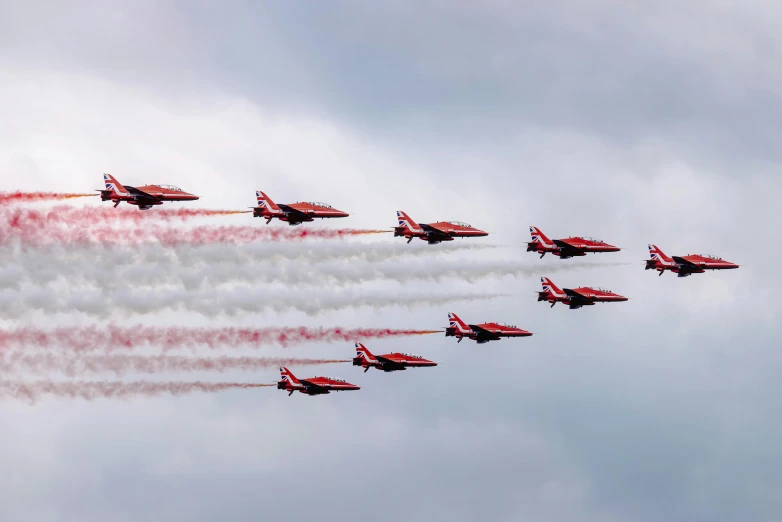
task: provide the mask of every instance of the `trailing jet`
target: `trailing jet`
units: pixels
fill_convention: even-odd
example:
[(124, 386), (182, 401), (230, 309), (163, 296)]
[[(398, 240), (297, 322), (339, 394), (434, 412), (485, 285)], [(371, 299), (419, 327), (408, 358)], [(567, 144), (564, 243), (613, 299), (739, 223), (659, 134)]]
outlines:
[(320, 376), (306, 379), (298, 379), (285, 367), (280, 367), (281, 379), (277, 384), (278, 389), (282, 389), (288, 391), (290, 396), (294, 391), (298, 391), (304, 394), (313, 395), (328, 394), (333, 391), (360, 390), (359, 386), (347, 382), (343, 380)]
[(681, 277), (686, 277), (694, 273), (703, 273), (707, 270), (711, 270), (734, 269), (739, 268), (738, 264), (732, 263), (715, 256), (708, 255), (692, 254), (684, 256), (674, 256), (670, 257), (665, 254), (655, 245), (649, 244), (648, 247), (651, 259), (646, 260), (646, 270), (652, 269), (658, 270), (661, 277), (665, 270), (669, 270)]
[(550, 302), (552, 307), (558, 302), (568, 305), (570, 309), (575, 309), (601, 302), (617, 302), (626, 301), (629, 299), (606, 289), (591, 287), (581, 287), (573, 289), (566, 288), (562, 289), (558, 287), (548, 278), (542, 277), (541, 280), (543, 291), (538, 292), (538, 301), (546, 301)]
[(532, 333), (514, 326), (495, 322), (478, 324), (466, 324), (454, 313), (448, 313), (449, 325), (445, 331), (445, 337), (452, 336), (457, 337), (459, 343), (465, 337), (476, 341), (479, 345), (491, 341), (499, 340), (503, 337), (524, 337), (533, 335)]
[(428, 360), (418, 356), (404, 353), (392, 353), (380, 355), (374, 355), (362, 344), (357, 342), (355, 343), (357, 355), (353, 360), (353, 366), (363, 366), (365, 373), (370, 367), (374, 367), (385, 372), (401, 371), (409, 367), (422, 367), (437, 366), (437, 363)]
[(550, 253), (563, 259), (579, 256), (584, 256), (588, 253), (609, 252), (617, 252), (621, 249), (596, 238), (575, 236), (563, 239), (558, 239), (550, 240), (538, 227), (530, 226), (531, 242), (527, 242), (527, 251), (540, 253), (541, 259), (546, 253)]
[(430, 244), (437, 244), (443, 241), (451, 241), (457, 237), (475, 237), (488, 236), (487, 232), (477, 229), (466, 223), (455, 221), (440, 222), (429, 224), (418, 224), (414, 221), (403, 211), (397, 211), (398, 226), (394, 227), (394, 237), (402, 236), (407, 238), (409, 243), (416, 237), (426, 241)]
[(265, 218), (268, 225), (272, 219), (276, 218), (291, 225), (299, 225), (304, 222), (310, 222), (317, 218), (336, 218), (349, 217), (348, 213), (334, 208), (326, 203), (314, 202), (300, 202), (288, 204), (276, 204), (263, 191), (256, 191), (257, 202), (257, 206), (253, 208), (253, 216)]
[(124, 201), (132, 205), (137, 205), (140, 210), (147, 210), (166, 201), (188, 201), (199, 200), (198, 196), (185, 192), (181, 189), (175, 186), (158, 184), (135, 187), (120, 184), (111, 174), (103, 174), (105, 189), (97, 189), (100, 193), (102, 201), (113, 201), (115, 209), (120, 202)]

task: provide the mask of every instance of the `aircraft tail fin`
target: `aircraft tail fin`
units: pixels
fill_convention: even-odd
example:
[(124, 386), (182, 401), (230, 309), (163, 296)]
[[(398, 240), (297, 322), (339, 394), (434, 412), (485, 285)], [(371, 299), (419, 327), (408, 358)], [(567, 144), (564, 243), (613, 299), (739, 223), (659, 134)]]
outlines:
[(664, 253), (655, 245), (649, 243), (648, 247), (651, 260), (658, 260), (669, 263), (673, 261), (671, 258)]
[(268, 196), (262, 191), (256, 191), (256, 195), (257, 203), (258, 207), (264, 208), (266, 210), (271, 214), (277, 214), (281, 213), (280, 207)]
[(371, 352), (361, 343), (356, 342), (355, 345), (356, 347), (357, 357), (362, 358), (369, 363), (374, 363), (378, 361)]
[(398, 225), (397, 229), (404, 229), (411, 232), (420, 232), (422, 231), (421, 227), (404, 212), (402, 211), (397, 211), (397, 215)]
[(281, 377), (281, 381), (286, 381), (292, 386), (296, 387), (301, 385), (300, 381), (294, 376), (290, 370), (285, 367), (280, 368)]
[(534, 226), (530, 226), (529, 229), (530, 229), (531, 241), (532, 243), (536, 243), (551, 244), (552, 242), (540, 229)]
[(565, 293), (557, 286), (547, 277), (541, 277), (541, 282), (542, 288), (544, 293), (549, 293), (556, 296), (561, 296)]
[(470, 333), (472, 331), (470, 327), (465, 323), (454, 313), (448, 312), (449, 327), (459, 333), (464, 334)]
[(103, 174), (104, 180), (105, 191), (109, 191), (114, 194), (122, 196), (128, 195), (127, 191), (124, 186), (119, 183), (111, 174), (105, 173)]

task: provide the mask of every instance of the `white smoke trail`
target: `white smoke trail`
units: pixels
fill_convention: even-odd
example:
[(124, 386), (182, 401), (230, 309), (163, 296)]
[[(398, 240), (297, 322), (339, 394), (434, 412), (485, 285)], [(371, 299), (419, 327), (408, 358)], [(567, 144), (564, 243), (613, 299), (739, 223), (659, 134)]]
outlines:
[(130, 374), (146, 374), (192, 372), (205, 372), (250, 371), (287, 366), (297, 367), (352, 362), (344, 359), (316, 359), (306, 358), (241, 356), (191, 357), (185, 356), (112, 354), (81, 356), (64, 355), (42, 352), (13, 351), (0, 353), (0, 371), (4, 376), (22, 373), (52, 374), (57, 373), (70, 377), (109, 373), (119, 376)]
[(179, 286), (189, 290), (231, 283), (263, 284), (276, 283), (288, 287), (303, 286), (324, 287), (345, 286), (385, 280), (403, 284), (414, 282), (438, 282), (455, 279), (472, 283), (489, 278), (538, 276), (544, 274), (595, 267), (617, 266), (624, 263), (605, 263), (565, 262), (530, 264), (514, 261), (487, 261), (445, 260), (438, 258), (398, 261), (370, 261), (364, 257), (337, 257), (344, 254), (329, 248), (323, 250), (336, 255), (324, 256), (318, 250), (303, 258), (261, 262), (247, 259), (232, 259), (227, 261), (224, 253), (214, 252), (215, 258), (209, 255), (200, 259), (189, 256), (149, 256), (128, 264), (127, 257), (114, 263), (90, 252), (86, 255), (64, 256), (43, 256), (39, 252), (22, 254), (0, 268), (0, 289), (19, 289), (22, 283), (41, 285), (64, 282), (107, 289), (154, 287), (165, 285)]
[(93, 290), (77, 290), (70, 292), (56, 292), (39, 288), (24, 288), (20, 291), (10, 290), (0, 291), (0, 312), (7, 318), (21, 318), (33, 310), (49, 314), (62, 314), (79, 312), (95, 318), (105, 319), (115, 311), (125, 315), (139, 315), (156, 313), (166, 310), (194, 312), (208, 317), (231, 316), (247, 313), (300, 311), (313, 316), (323, 312), (361, 308), (404, 307), (408, 309), (423, 306), (437, 306), (450, 303), (491, 299), (503, 296), (499, 294), (453, 294), (449, 295), (415, 294), (398, 294), (377, 291), (365, 292), (344, 292), (337, 294), (324, 289), (314, 289), (298, 293), (269, 289), (241, 287), (223, 291), (170, 289), (101, 291)]

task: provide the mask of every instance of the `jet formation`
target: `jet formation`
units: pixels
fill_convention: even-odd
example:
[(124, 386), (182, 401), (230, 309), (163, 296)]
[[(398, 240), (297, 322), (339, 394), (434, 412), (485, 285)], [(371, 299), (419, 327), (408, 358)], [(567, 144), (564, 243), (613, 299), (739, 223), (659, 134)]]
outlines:
[[(153, 184), (135, 187), (121, 184), (110, 174), (104, 174), (104, 188), (99, 190), (102, 201), (113, 201), (115, 209), (122, 201), (134, 205), (140, 210), (148, 210), (165, 202), (194, 201), (200, 198), (173, 185)], [(349, 217), (349, 213), (320, 202), (275, 203), (265, 192), (258, 190), (256, 194), (257, 205), (252, 208), (253, 216), (265, 219), (267, 225), (274, 219), (294, 226), (320, 219), (342, 218)], [(433, 245), (459, 238), (473, 238), (489, 236), (487, 232), (461, 221), (442, 221), (418, 224), (402, 210), (396, 212), (397, 225), (393, 227), (394, 237), (405, 237), (408, 244), (417, 238)], [(537, 227), (529, 226), (531, 241), (526, 243), (526, 251), (538, 253), (542, 259), (548, 253), (561, 259), (585, 256), (590, 253), (607, 253), (621, 251), (619, 247), (593, 237), (575, 236), (552, 240)], [(645, 270), (657, 270), (660, 276), (667, 270), (683, 278), (710, 270), (736, 269), (740, 266), (713, 255), (690, 254), (683, 256), (667, 256), (656, 245), (648, 244), (650, 259), (646, 260)], [(594, 287), (559, 288), (548, 277), (540, 277), (542, 291), (538, 291), (538, 301), (549, 302), (551, 307), (560, 302), (572, 310), (601, 303), (624, 302), (629, 298), (604, 288)], [(467, 324), (454, 313), (449, 313), (445, 336), (457, 338), (457, 344), (466, 338), (481, 344), (513, 337), (527, 337), (534, 334), (517, 326), (496, 322)], [(371, 367), (386, 373), (401, 371), (411, 368), (435, 367), (437, 363), (420, 356), (398, 352), (374, 355), (361, 342), (355, 342), (356, 356), (351, 360), (354, 366), (362, 367), (366, 373)], [(328, 394), (332, 392), (360, 390), (359, 386), (337, 378), (319, 376), (303, 379), (298, 378), (288, 369), (282, 366), (277, 388), (288, 392), (289, 397), (296, 391), (309, 396)]]

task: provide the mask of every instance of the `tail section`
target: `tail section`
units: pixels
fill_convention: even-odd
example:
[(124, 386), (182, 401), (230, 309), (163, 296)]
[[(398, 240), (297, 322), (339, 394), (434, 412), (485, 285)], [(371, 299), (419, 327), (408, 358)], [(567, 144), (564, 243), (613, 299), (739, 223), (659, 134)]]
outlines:
[(287, 382), (293, 387), (302, 387), (300, 382), (285, 366), (280, 368), (281, 377), (281, 381)]
[(651, 260), (658, 260), (665, 264), (669, 264), (673, 263), (673, 259), (668, 256), (664, 253), (655, 245), (649, 243), (648, 247)]
[(378, 362), (374, 356), (363, 344), (356, 342), (355, 345), (356, 347), (357, 357), (363, 359), (368, 363), (374, 364)]
[(103, 174), (104, 180), (105, 191), (109, 191), (114, 194), (120, 196), (128, 196), (128, 192), (126, 191), (125, 187), (120, 184), (111, 174), (105, 173)]
[(543, 292), (550, 294), (556, 297), (564, 297), (565, 293), (548, 278), (544, 277), (541, 277), (541, 281)]
[(531, 241), (533, 243), (540, 243), (546, 246), (552, 246), (553, 242), (538, 228), (530, 225), (530, 229)]
[(397, 211), (398, 224), (398, 228), (406, 229), (406, 231), (417, 233), (422, 233), (423, 229), (404, 212), (402, 211)]
[(452, 313), (448, 313), (449, 324), (449, 328), (450, 328), (461, 334), (467, 334), (472, 333), (471, 328), (459, 318), (456, 314)]
[(268, 212), (268, 214), (274, 215), (282, 213), (280, 207), (273, 202), (264, 192), (260, 191), (256, 191), (257, 205)]

